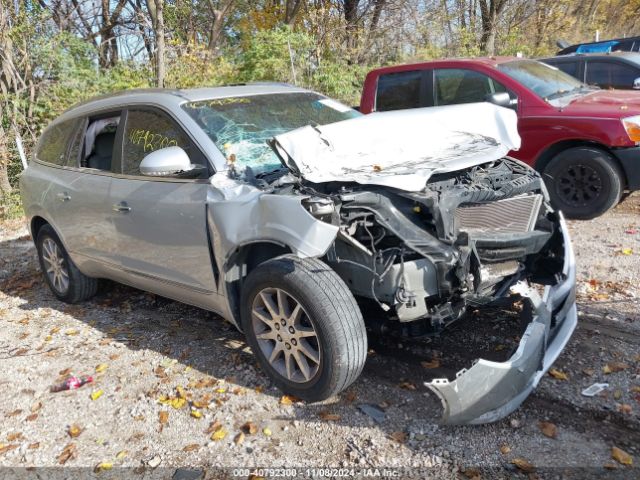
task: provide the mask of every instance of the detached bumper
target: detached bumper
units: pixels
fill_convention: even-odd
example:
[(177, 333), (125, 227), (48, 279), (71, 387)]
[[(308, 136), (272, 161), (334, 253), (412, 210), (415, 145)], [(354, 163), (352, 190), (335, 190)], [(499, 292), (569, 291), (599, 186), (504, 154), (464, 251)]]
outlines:
[(566, 225), (562, 216), (560, 222), (564, 243), (564, 260), (562, 280), (555, 285), (546, 287), (543, 296), (523, 282), (517, 284), (511, 289), (532, 303), (532, 319), (527, 328), (514, 355), (507, 362), (494, 362), (480, 359), (470, 368), (458, 372), (455, 380), (450, 382), (446, 379), (437, 379), (425, 384), (440, 397), (444, 407), (443, 424), (479, 424), (497, 421), (517, 409), (535, 387), (563, 350), (577, 325), (577, 313), (575, 299), (575, 261)]

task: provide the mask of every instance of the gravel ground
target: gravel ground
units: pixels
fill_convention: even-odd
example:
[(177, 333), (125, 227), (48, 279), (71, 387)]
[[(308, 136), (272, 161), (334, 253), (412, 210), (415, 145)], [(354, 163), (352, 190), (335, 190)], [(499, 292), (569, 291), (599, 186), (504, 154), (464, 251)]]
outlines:
[[(604, 217), (588, 222), (570, 222), (578, 264), (579, 327), (555, 367), (565, 379), (546, 376), (520, 409), (506, 419), (490, 425), (457, 427), (440, 426), (441, 402), (422, 385), (425, 380), (453, 373), (479, 356), (498, 358), (508, 353), (520, 328), (516, 312), (496, 309), (488, 314), (470, 315), (445, 334), (428, 342), (403, 343), (374, 338), (363, 376), (341, 396), (313, 405), (292, 401), (270, 385), (246, 347), (241, 334), (213, 314), (110, 282), (103, 282), (96, 298), (75, 307), (58, 302), (41, 279), (32, 242), (21, 220), (0, 224), (0, 387), (3, 393), (0, 408), (0, 477), (29, 475), (22, 467), (84, 467), (83, 474), (107, 476), (125, 472), (161, 478), (233, 477), (233, 470), (215, 470), (220, 467), (336, 467), (358, 469), (380, 467), (424, 467), (433, 478), (600, 478), (604, 477), (637, 478), (639, 472), (612, 459), (612, 447), (621, 448), (637, 463), (640, 459), (640, 316), (638, 309), (640, 290), (640, 195), (634, 195)], [(53, 393), (48, 389), (70, 374), (93, 375), (94, 382), (75, 390)], [(580, 395), (583, 389), (595, 382), (609, 382), (609, 388), (593, 399)], [(378, 419), (362, 412), (363, 405), (375, 406)], [(439, 358), (439, 368), (427, 368), (420, 363)], [(66, 475), (73, 470), (67, 468), (48, 471)], [(416, 478), (426, 478), (425, 472), (414, 471)], [(529, 463), (536, 472), (527, 473)]]

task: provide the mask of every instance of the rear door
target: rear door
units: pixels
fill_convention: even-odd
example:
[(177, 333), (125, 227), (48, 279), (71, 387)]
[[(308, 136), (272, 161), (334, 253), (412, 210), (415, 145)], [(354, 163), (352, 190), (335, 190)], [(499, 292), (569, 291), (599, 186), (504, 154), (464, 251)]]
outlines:
[[(113, 210), (118, 249), (118, 261), (122, 269), (131, 275), (127, 281), (145, 289), (188, 302), (191, 295), (208, 295), (216, 292), (212, 258), (210, 254), (206, 216), (206, 199), (210, 184), (208, 178), (188, 179), (142, 176), (139, 169), (142, 159), (149, 153), (160, 148), (176, 145), (184, 149), (193, 163), (208, 164), (206, 159), (183, 128), (166, 113), (160, 109), (142, 106), (128, 109), (126, 116), (122, 145), (121, 175), (113, 179), (108, 203)], [(202, 304), (194, 299), (191, 303)]]
[(119, 112), (110, 112), (108, 116), (116, 120), (108, 125), (101, 120), (104, 132), (97, 131), (97, 136), (100, 141), (101, 169), (87, 167), (86, 157), (96, 158), (94, 146), (95, 135), (88, 143), (86, 137), (87, 129), (95, 124), (96, 118), (79, 118), (62, 124), (57, 128), (53, 128), (44, 135), (38, 148), (36, 157), (38, 161), (50, 163), (58, 161), (46, 199), (51, 222), (75, 262), (86, 273), (99, 275), (100, 264), (113, 262), (114, 242), (110, 210), (107, 205), (112, 173), (111, 169)]

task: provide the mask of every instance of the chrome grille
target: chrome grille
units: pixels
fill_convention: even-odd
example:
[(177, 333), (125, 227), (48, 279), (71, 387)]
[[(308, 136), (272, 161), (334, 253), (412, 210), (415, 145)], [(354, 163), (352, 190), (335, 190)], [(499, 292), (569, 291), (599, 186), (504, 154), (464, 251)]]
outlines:
[(542, 204), (542, 194), (528, 194), (486, 203), (467, 204), (457, 207), (454, 214), (455, 225), (458, 231), (465, 231), (469, 233), (525, 233), (533, 230)]

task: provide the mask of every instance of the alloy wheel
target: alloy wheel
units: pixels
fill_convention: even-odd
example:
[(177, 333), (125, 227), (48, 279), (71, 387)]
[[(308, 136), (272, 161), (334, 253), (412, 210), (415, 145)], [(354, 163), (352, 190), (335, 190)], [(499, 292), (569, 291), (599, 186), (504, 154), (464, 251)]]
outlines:
[(321, 352), (317, 332), (309, 316), (301, 304), (296, 299), (281, 288), (265, 288), (255, 296), (251, 311), (252, 325), (258, 345), (267, 360), (274, 370), (283, 377), (292, 382), (303, 383), (311, 381), (320, 370)]
[(46, 237), (42, 243), (42, 257), (44, 264), (46, 273), (52, 285), (57, 292), (61, 294), (65, 294), (69, 287), (69, 272), (62, 252), (55, 241), (53, 239)]

